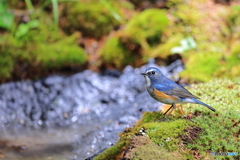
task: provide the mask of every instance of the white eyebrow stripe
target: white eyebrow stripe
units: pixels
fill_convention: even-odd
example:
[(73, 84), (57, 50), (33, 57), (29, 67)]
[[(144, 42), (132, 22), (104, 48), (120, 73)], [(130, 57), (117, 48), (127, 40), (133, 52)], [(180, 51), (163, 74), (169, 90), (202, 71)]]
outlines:
[(154, 69), (151, 69), (147, 71), (147, 73), (150, 72), (154, 71)]

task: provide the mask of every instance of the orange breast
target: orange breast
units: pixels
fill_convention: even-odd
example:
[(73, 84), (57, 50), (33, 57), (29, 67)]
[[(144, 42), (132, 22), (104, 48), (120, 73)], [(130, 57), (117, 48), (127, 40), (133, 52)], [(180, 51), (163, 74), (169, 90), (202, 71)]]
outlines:
[(176, 101), (179, 101), (179, 98), (174, 96), (170, 96), (162, 92), (155, 89), (154, 90), (154, 94), (156, 95), (154, 95), (156, 99), (157, 99), (161, 102), (166, 103), (172, 103), (172, 102), (176, 103)]

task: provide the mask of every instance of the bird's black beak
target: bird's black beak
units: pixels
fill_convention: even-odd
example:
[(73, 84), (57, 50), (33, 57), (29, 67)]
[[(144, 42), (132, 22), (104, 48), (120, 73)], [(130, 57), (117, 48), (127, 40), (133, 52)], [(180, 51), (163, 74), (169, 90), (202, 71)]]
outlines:
[(145, 76), (146, 75), (148, 74), (146, 73), (140, 73)]

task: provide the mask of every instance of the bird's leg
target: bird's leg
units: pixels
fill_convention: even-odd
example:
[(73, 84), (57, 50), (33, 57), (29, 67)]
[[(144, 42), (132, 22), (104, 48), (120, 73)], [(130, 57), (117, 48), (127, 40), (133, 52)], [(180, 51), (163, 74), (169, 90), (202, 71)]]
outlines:
[[(169, 106), (169, 109), (163, 114), (166, 115), (166, 114), (173, 106), (173, 109), (175, 108), (175, 104), (172, 104), (170, 108)], [(173, 110), (172, 111), (170, 112), (171, 114)]]
[(170, 115), (176, 107), (176, 105), (174, 103), (172, 106), (172, 109), (169, 114)]

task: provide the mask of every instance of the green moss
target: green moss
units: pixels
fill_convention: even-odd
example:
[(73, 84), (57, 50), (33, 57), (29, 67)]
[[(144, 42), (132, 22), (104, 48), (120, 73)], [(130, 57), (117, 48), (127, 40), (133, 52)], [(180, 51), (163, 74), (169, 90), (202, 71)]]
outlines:
[(161, 10), (155, 9), (148, 9), (136, 15), (126, 24), (125, 28), (112, 35), (107, 39), (100, 52), (101, 55), (104, 62), (113, 64), (118, 67), (122, 67), (126, 65), (133, 64), (142, 64), (148, 60), (151, 56), (152, 49), (159, 45), (162, 41), (162, 35), (165, 29), (168, 24), (168, 19), (165, 12)]
[(101, 50), (100, 53), (102, 55), (103, 61), (109, 64), (112, 64), (119, 68), (120, 67), (128, 64), (133, 62), (134, 61), (133, 56), (127, 49), (120, 41), (119, 37), (116, 35), (114, 35), (108, 39)]
[(156, 46), (157, 45), (161, 42), (162, 34), (168, 23), (168, 19), (165, 12), (161, 10), (155, 9), (149, 9), (144, 11), (132, 18), (126, 26), (125, 30), (124, 31), (126, 35), (129, 39), (134, 39), (134, 41), (138, 42), (143, 48), (144, 49), (148, 49), (148, 47)]
[[(6, 33), (1, 37), (0, 42), (0, 55), (1, 77), (0, 81), (11, 79), (12, 75), (17, 75), (21, 77), (21, 74), (28, 75), (29, 70), (31, 70), (31, 74), (34, 73), (38, 74), (47, 70), (53, 70), (51, 69), (59, 70), (65, 67), (71, 68), (72, 67), (78, 67), (85, 63), (87, 58), (86, 54), (82, 48), (78, 44), (79, 34), (74, 34), (70, 36), (66, 36), (61, 30), (58, 31), (54, 30), (54, 23), (51, 17), (46, 14), (40, 10), (36, 10), (30, 17), (38, 24), (34, 28), (30, 28), (25, 32), (20, 33), (20, 26), (16, 26), (15, 32), (11, 33)], [(18, 70), (23, 66), (23, 71)], [(33, 77), (38, 75), (30, 75)], [(20, 36), (18, 35), (24, 34), (24, 35)], [(24, 66), (21, 64), (24, 63)]]
[(160, 120), (165, 118), (166, 117), (158, 112), (144, 112), (143, 117), (138, 123), (138, 125), (139, 125), (150, 122), (156, 122), (160, 121)]
[[(201, 116), (198, 116), (191, 120), (199, 126), (199, 127), (204, 129), (204, 132), (201, 133), (199, 138), (192, 143), (187, 145), (187, 147), (192, 149), (199, 150), (203, 157), (209, 156), (209, 151), (218, 152), (237, 152), (240, 147), (240, 143), (237, 141), (240, 137), (239, 132), (240, 125), (239, 121), (240, 109), (240, 93), (239, 95), (240, 86), (239, 79), (235, 81), (228, 80), (213, 80), (207, 83), (200, 84), (194, 85), (191, 92), (201, 97), (203, 102), (205, 102), (215, 108), (217, 110), (216, 114), (202, 106), (195, 106), (191, 104), (187, 104), (185, 108), (189, 110), (191, 105), (191, 111), (194, 106), (194, 112), (201, 112)], [(227, 157), (215, 157), (220, 159), (224, 159)], [(233, 159), (235, 157), (228, 157), (229, 159)]]
[[(238, 15), (240, 14), (240, 7), (237, 5), (233, 5), (229, 7), (225, 6), (225, 7), (214, 6), (215, 15), (210, 14), (209, 10), (201, 10), (202, 6), (206, 6), (208, 9), (210, 6), (206, 0), (203, 0), (198, 3), (193, 2), (195, 1), (190, 1), (176, 5), (170, 9), (172, 18), (169, 29), (166, 31), (171, 37), (175, 34), (180, 32), (186, 35), (190, 35), (194, 38), (197, 43), (198, 47), (194, 52), (188, 52), (183, 54), (186, 64), (186, 70), (182, 73), (182, 77), (190, 79), (190, 81), (204, 82), (208, 81), (214, 77), (225, 77), (232, 78), (240, 75), (239, 69), (240, 69), (238, 54), (239, 50), (239, 41), (240, 35), (238, 31), (239, 29), (240, 19)], [(220, 26), (217, 28), (213, 26)], [(207, 23), (209, 25), (204, 25)]]
[(201, 53), (192, 53), (187, 61), (186, 66), (186, 70), (183, 71), (180, 75), (191, 80), (191, 81), (195, 81), (199, 82), (203, 81), (204, 82), (208, 81), (214, 77), (214, 74), (216, 71), (221, 65), (220, 60), (221, 58), (219, 54), (215, 52), (205, 52)]
[[(224, 157), (222, 156), (210, 157), (209, 153), (212, 151), (215, 152), (237, 152), (240, 147), (238, 140), (240, 137), (240, 123), (239, 119), (240, 111), (240, 96), (239, 92), (240, 88), (239, 78), (234, 81), (224, 79), (226, 80), (213, 80), (207, 83), (195, 85), (190, 89), (192, 93), (202, 98), (202, 101), (214, 107), (217, 111), (213, 112), (206, 108), (206, 107), (194, 104), (185, 104), (184, 108), (187, 114), (191, 111), (192, 113), (191, 121), (177, 117), (170, 117), (167, 119), (160, 112), (145, 112), (141, 120), (133, 127), (125, 130), (122, 134), (121, 132), (118, 147), (111, 148), (99, 156), (103, 156), (107, 157), (110, 153), (111, 155), (110, 159), (126, 158), (133, 159), (141, 159), (142, 156), (145, 159), (172, 159), (168, 157), (172, 157), (176, 156), (182, 159), (194, 159), (198, 158), (203, 159), (209, 158), (226, 159), (239, 159), (240, 157), (230, 157), (232, 156)], [(125, 157), (122, 155), (120, 154), (124, 153)]]
[(180, 40), (183, 39), (183, 35), (181, 34), (178, 34), (174, 35), (170, 37), (166, 41), (166, 42), (159, 45), (152, 50), (151, 55), (152, 57), (156, 57), (165, 58), (169, 55), (171, 54), (171, 49), (174, 47), (179, 46)]
[(119, 155), (124, 148), (125, 145), (126, 147), (127, 143), (123, 141), (120, 141), (112, 147), (106, 150), (101, 154), (94, 158), (94, 160), (111, 160), (115, 159), (116, 156)]
[(2, 49), (0, 46), (0, 69), (1, 67), (0, 71), (0, 75), (5, 78), (9, 78), (11, 77), (11, 73), (13, 70), (14, 64), (14, 60), (8, 55), (11, 54), (7, 51), (1, 51)]
[(230, 44), (230, 46), (232, 42), (239, 41), (240, 34), (238, 30), (239, 30), (240, 18), (239, 16), (240, 12), (240, 6), (238, 5), (231, 5), (233, 6), (229, 7), (224, 17), (224, 18), (226, 25), (226, 26), (223, 31), (223, 35), (225, 36), (225, 40), (227, 40)]
[(74, 32), (74, 30), (80, 30), (85, 36), (89, 36), (97, 38), (101, 38), (102, 36), (107, 34), (122, 23), (126, 18), (125, 17), (121, 10), (121, 7), (130, 10), (134, 9), (133, 8), (131, 4), (126, 2), (121, 2), (111, 0), (109, 1), (101, 1), (87, 0), (83, 0), (85, 1), (69, 2), (65, 3), (65, 8), (63, 14), (67, 15), (66, 16), (67, 21), (69, 25), (65, 23), (61, 26), (69, 33)]
[(76, 44), (78, 37), (77, 35), (71, 35), (73, 36), (66, 37), (66, 38), (50, 44), (42, 43), (36, 45), (36, 53), (35, 51), (37, 62), (43, 64), (46, 69), (53, 68), (59, 68), (63, 66), (63, 65), (68, 66), (78, 66), (86, 61), (86, 55), (84, 51), (77, 45)]
[(179, 151), (169, 152), (162, 146), (160, 146), (151, 141), (148, 136), (134, 136), (131, 141), (131, 148), (129, 148), (129, 152), (126, 152), (125, 157), (126, 159), (137, 160), (141, 159), (144, 160), (162, 159), (166, 160), (179, 159), (179, 160), (184, 159), (184, 158)]
[(232, 78), (240, 76), (240, 64), (239, 66), (240, 58), (239, 54), (240, 48), (239, 46), (240, 42), (239, 40), (240, 36), (239, 28), (240, 22), (240, 16), (239, 18), (240, 10), (240, 6), (234, 5), (228, 8), (227, 7), (227, 11), (223, 17), (223, 20), (224, 18), (226, 24), (222, 28), (222, 32), (224, 43), (226, 43), (228, 47), (228, 48), (224, 54), (225, 61), (223, 61), (221, 66), (215, 73), (216, 76), (221, 77), (227, 77)]
[(177, 120), (174, 120), (176, 121), (157, 123), (158, 122), (144, 124), (142, 127), (145, 129), (146, 129), (147, 134), (153, 142), (157, 144), (162, 146), (170, 151), (173, 151), (178, 149), (180, 142), (179, 138), (178, 138), (188, 126), (193, 125), (190, 121), (189, 121), (181, 119)]
[(232, 48), (230, 52), (230, 55), (226, 57), (226, 60), (221, 63), (223, 64), (219, 68), (215, 73), (216, 76), (221, 77), (227, 77), (231, 78), (238, 77), (240, 76), (240, 46), (239, 48), (240, 42), (235, 42), (233, 46), (232, 44)]
[(177, 11), (173, 15), (182, 20), (182, 23), (186, 24), (184, 25), (188, 25), (192, 26), (196, 25), (197, 21), (201, 18), (200, 13), (195, 7), (196, 7), (195, 5), (191, 5), (189, 2), (186, 6), (186, 4), (178, 5)]
[(184, 1), (182, 0), (169, 0), (166, 2), (166, 6), (170, 8), (172, 8), (172, 7), (180, 5), (184, 3)]
[(1, 76), (0, 81), (3, 81), (7, 79), (10, 79), (14, 70), (14, 66), (16, 62), (16, 61), (21, 54), (25, 52), (22, 49), (21, 51), (22, 46), (21, 42), (20, 45), (17, 40), (12, 36), (10, 34), (6, 34), (1, 37), (0, 38), (0, 68), (1, 66), (0, 72)]
[[(200, 97), (203, 102), (205, 102), (213, 107), (218, 111), (220, 112), (224, 111), (224, 113), (229, 110), (233, 110), (237, 111), (238, 114), (240, 107), (239, 91), (240, 87), (239, 78), (235, 80), (221, 79), (215, 79), (210, 81), (206, 83), (202, 83), (194, 85), (189, 89), (195, 95)], [(193, 109), (200, 111), (204, 111), (204, 113), (207, 111), (211, 111), (204, 107), (195, 107), (195, 105), (191, 104), (186, 104), (186, 106), (191, 106), (195, 108)], [(185, 107), (185, 109), (190, 109), (187, 107)]]
[(196, 51), (188, 53), (188, 55), (184, 54), (186, 61), (186, 70), (185, 70), (181, 73), (181, 77), (187, 78), (190, 80), (188, 81), (197, 82), (206, 82), (216, 77), (221, 78), (225, 77), (230, 78), (239, 77), (240, 75), (240, 68), (239, 61), (240, 63), (239, 52), (239, 43), (235, 44), (237, 45), (232, 46), (232, 50), (230, 54), (231, 55), (224, 56), (218, 52), (216, 51), (206, 51), (210, 49), (209, 48), (205, 50), (201, 49), (201, 51)]
[[(166, 153), (161, 156), (167, 158), (171, 155), (181, 155), (179, 151), (177, 151), (180, 144), (179, 136), (183, 134), (184, 130), (191, 126), (195, 126), (191, 121), (185, 120), (172, 117), (168, 117), (171, 119), (165, 119), (164, 115), (158, 112), (145, 112), (142, 119), (132, 128), (126, 129), (124, 132), (120, 133), (120, 140), (115, 146), (108, 149), (103, 153), (96, 157), (96, 159), (105, 159), (103, 158), (112, 159), (116, 159), (117, 156), (121, 155), (122, 152), (127, 149), (127, 150), (131, 148), (131, 143), (136, 136), (146, 136), (150, 138), (149, 143), (145, 143), (147, 146), (153, 143), (161, 150), (152, 150), (143, 146), (134, 151), (134, 153), (129, 153), (136, 159), (142, 155), (142, 151), (144, 151), (145, 157), (153, 157), (153, 159), (159, 158), (159, 154), (162, 152), (167, 152), (171, 151), (171, 153)], [(141, 129), (145, 133), (142, 135)]]

